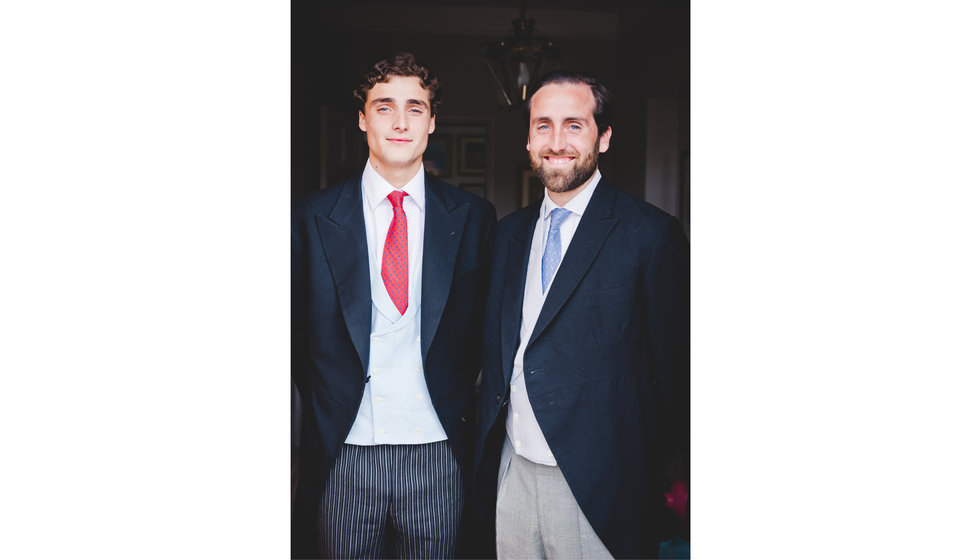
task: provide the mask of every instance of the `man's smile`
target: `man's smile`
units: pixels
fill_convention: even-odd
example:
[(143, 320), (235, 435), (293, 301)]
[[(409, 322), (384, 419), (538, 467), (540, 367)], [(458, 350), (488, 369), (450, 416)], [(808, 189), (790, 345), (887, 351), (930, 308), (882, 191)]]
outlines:
[(559, 156), (555, 155), (545, 156), (542, 158), (552, 166), (557, 167), (563, 167), (570, 164), (574, 161), (575, 157), (568, 155)]

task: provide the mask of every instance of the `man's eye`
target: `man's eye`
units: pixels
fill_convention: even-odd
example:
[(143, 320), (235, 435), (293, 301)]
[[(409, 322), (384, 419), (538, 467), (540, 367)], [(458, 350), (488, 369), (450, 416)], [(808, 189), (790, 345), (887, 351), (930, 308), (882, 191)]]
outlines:
[(578, 131), (582, 129), (581, 125), (573, 124), (569, 126), (569, 129), (573, 131)]
[(542, 132), (547, 131), (550, 127), (547, 125), (539, 125), (537, 128), (538, 131)]

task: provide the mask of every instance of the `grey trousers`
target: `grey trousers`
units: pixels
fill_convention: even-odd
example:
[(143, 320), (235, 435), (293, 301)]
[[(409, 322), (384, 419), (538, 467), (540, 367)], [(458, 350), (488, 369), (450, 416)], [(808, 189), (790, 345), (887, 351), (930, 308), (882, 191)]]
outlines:
[(454, 556), (463, 503), (461, 475), (447, 440), (423, 445), (389, 445), (367, 446), (344, 445), (330, 473), (320, 505), (317, 527), (321, 555), (327, 558), (448, 558)]
[(498, 475), (498, 488), (496, 512), (496, 537), (497, 557), (501, 559), (528, 558), (595, 559), (611, 559), (612, 557), (594, 531), (578, 505), (558, 466), (541, 465), (516, 455), (509, 438), (505, 438)]

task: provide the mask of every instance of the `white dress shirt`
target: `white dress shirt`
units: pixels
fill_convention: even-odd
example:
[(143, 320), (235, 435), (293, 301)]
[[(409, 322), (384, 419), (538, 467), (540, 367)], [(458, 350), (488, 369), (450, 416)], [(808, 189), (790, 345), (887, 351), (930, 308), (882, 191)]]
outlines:
[(409, 292), (408, 307), (403, 315), (396, 309), (384, 285), (380, 272), (386, 236), (394, 211), (386, 196), (395, 189), (368, 164), (362, 176), (362, 196), (368, 251), (372, 301), (371, 336), (368, 368), (369, 378), (353, 425), (345, 443), (357, 445), (401, 444), (422, 444), (448, 439), (431, 401), (425, 380), (421, 352), (420, 326), (421, 265), (423, 242), (425, 201), (424, 174), (420, 164), (418, 173), (401, 189), (409, 195), (402, 200), (407, 222), (409, 264)]
[[(506, 420), (506, 432), (517, 454), (537, 463), (553, 466), (557, 463), (537, 422), (527, 395), (524, 374), (523, 359), (527, 344), (554, 279), (560, 273), (561, 264), (542, 295), (541, 288), (541, 260), (550, 224), (551, 211), (557, 207), (546, 191), (533, 234), (525, 283), (520, 342), (514, 362), (510, 388), (510, 400)], [(563, 258), (599, 181), (602, 175), (597, 171), (585, 189), (563, 206), (572, 213), (560, 226), (561, 240), (561, 257)]]
[[(394, 189), (368, 162), (362, 175), (362, 196), (368, 247), (379, 263), (382, 262), (384, 246), (388, 231), (393, 215), (393, 208), (387, 197)], [(414, 283), (418, 281), (423, 247), (424, 213), (425, 204), (424, 171), (420, 163), (418, 172), (402, 189), (408, 196), (404, 197), (402, 205), (406, 215), (409, 264), (409, 283), (408, 290), (410, 299), (414, 292)]]

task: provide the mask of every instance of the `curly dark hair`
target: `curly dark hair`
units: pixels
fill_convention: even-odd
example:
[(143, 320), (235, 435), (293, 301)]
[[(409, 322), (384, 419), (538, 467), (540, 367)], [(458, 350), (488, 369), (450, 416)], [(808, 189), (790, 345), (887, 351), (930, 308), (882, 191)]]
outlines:
[(439, 79), (411, 53), (400, 52), (376, 62), (368, 69), (361, 73), (359, 85), (353, 92), (356, 109), (361, 112), (365, 111), (368, 91), (380, 82), (386, 82), (393, 76), (418, 77), (429, 94), (430, 115), (435, 115), (442, 100)]

